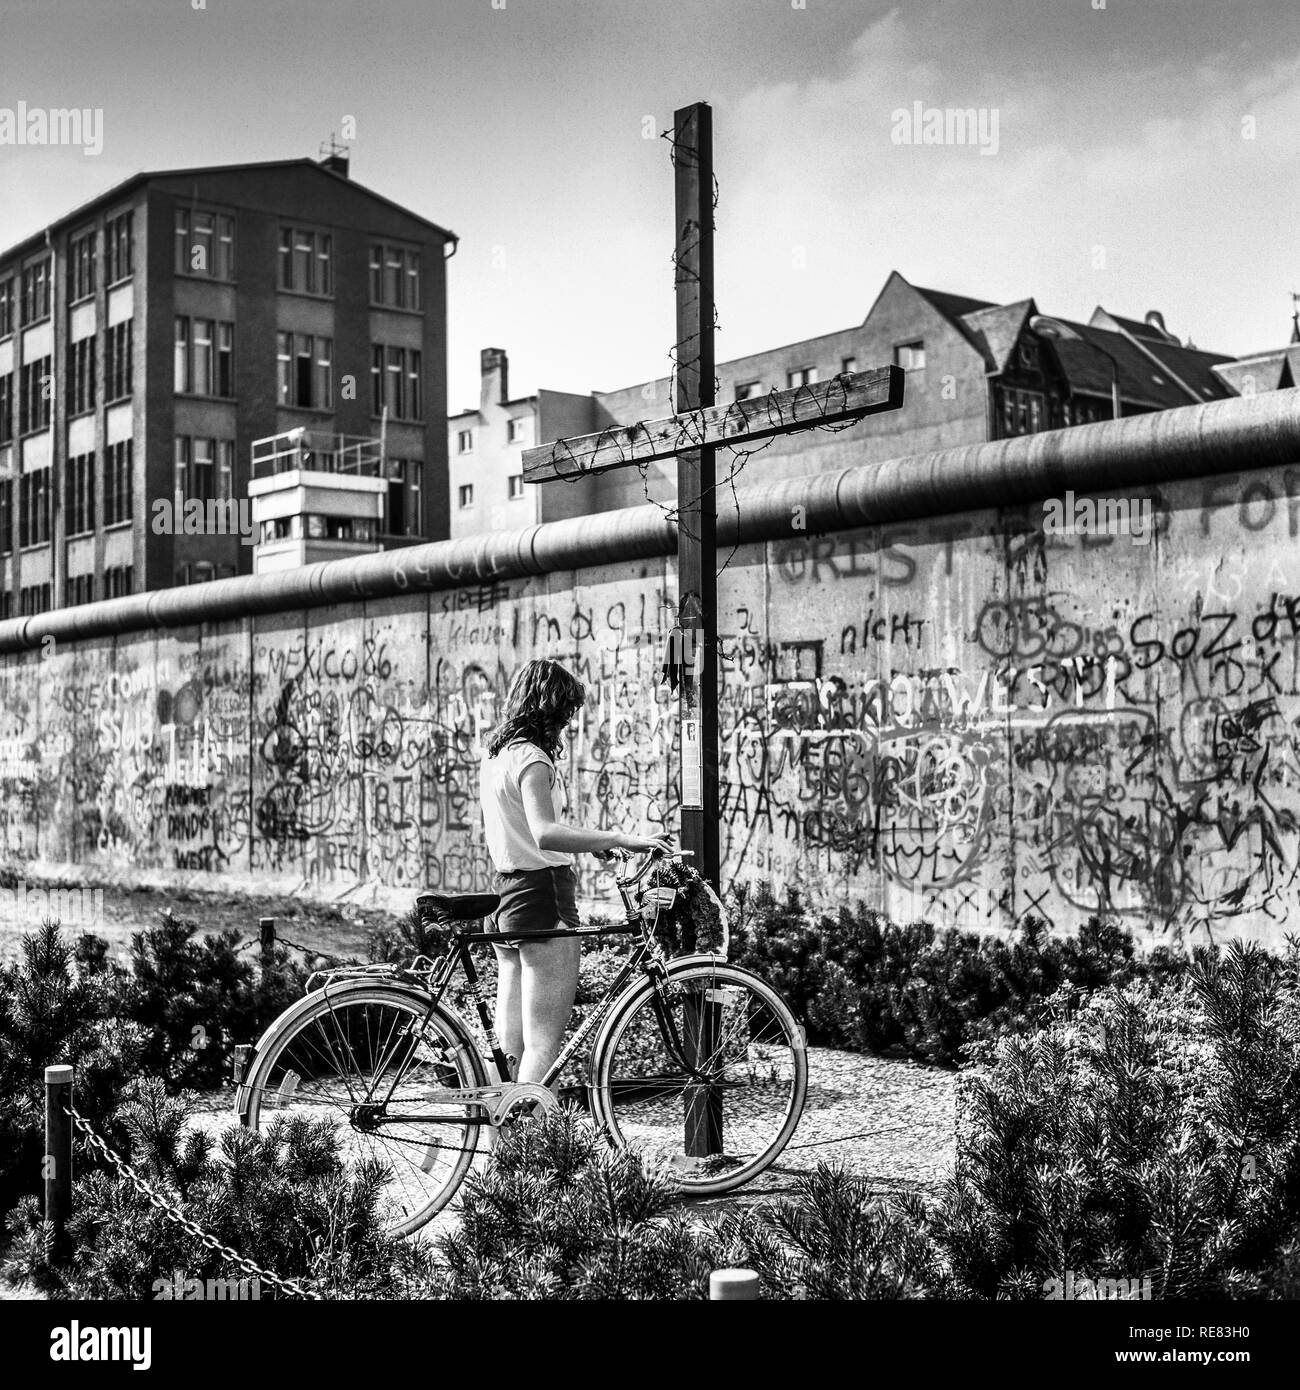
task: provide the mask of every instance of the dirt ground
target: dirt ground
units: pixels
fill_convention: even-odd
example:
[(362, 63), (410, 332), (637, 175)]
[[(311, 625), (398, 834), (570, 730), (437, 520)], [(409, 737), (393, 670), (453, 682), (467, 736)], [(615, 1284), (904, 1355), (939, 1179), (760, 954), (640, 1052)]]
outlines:
[[(293, 898), (240, 896), (173, 890), (163, 892), (146, 889), (129, 891), (109, 887), (104, 890), (103, 919), (88, 929), (109, 941), (112, 955), (123, 961), (128, 956), (132, 934), (157, 923), (159, 914), (169, 909), (179, 918), (194, 918), (203, 934), (215, 934), (230, 927), (253, 940), (259, 936), (259, 918), (274, 917), (277, 937), (291, 940), (311, 949), (343, 958), (354, 957), (364, 960), (368, 933), (377, 926), (394, 923), (395, 914), (380, 909), (319, 904)], [(39, 920), (19, 923), (0, 920), (0, 962), (18, 958), (23, 935), (39, 927)]]

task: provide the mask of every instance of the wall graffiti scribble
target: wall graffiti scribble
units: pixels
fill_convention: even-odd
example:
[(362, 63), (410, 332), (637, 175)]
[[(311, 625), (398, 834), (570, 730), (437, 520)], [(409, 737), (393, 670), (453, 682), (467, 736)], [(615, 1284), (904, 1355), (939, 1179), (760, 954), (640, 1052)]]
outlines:
[[(1292, 931), (1300, 920), (1300, 592), (1290, 551), (1300, 513), (1294, 469), (1281, 493), (1249, 478), (1172, 486), (1163, 496), (1158, 544), (1134, 549), (1035, 534), (1013, 518), (984, 513), (927, 530), (915, 522), (743, 547), (719, 580), (719, 817), (726, 879), (770, 878), (826, 903), (858, 897), (899, 918), (1003, 928), (1029, 910), (1062, 927), (1100, 910), (1161, 932)], [(243, 878), (327, 894), (487, 889), (492, 877), (477, 814), (479, 756), (519, 663), (536, 654), (567, 662), (589, 694), (561, 764), (563, 802), (591, 826), (676, 829), (676, 701), (657, 679), (672, 614), (671, 566), (656, 575), (609, 568), (252, 620), (193, 635), (143, 634), (0, 660), (0, 862), (83, 864), (102, 872), (162, 871), (198, 882)], [(580, 860), (583, 891), (607, 894), (603, 869)]]

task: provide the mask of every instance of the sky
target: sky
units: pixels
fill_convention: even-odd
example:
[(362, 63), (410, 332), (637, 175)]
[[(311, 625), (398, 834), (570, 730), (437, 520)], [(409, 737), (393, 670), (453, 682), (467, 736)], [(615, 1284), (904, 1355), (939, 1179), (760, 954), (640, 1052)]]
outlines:
[[(704, 100), (713, 107), (719, 200), (715, 249), (719, 361), (859, 324), (892, 269), (916, 284), (1001, 303), (1033, 296), (1043, 312), (1086, 321), (1096, 304), (1137, 319), (1159, 308), (1170, 331), (1203, 347), (1239, 356), (1285, 343), (1300, 275), (1296, 201), (1300, 186), (1300, 5), (1290, 0), (610, 0), (0, 0), (0, 107), (102, 109), (102, 151), (0, 144), (0, 248), (13, 243), (137, 171), (318, 155), (321, 143), (348, 125), (352, 177), (460, 235), (449, 272), (449, 409), (477, 404), (481, 347), (508, 350), (511, 392), (611, 390), (667, 374), (674, 335), (673, 180), (665, 131), (676, 108)], [(916, 102), (923, 110), (976, 109), (984, 138), (975, 144), (906, 142)]]

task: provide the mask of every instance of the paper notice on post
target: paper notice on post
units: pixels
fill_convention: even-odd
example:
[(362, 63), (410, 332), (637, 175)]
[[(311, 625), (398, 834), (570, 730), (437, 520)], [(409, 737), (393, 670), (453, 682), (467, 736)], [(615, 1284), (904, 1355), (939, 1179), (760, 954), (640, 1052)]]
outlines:
[(702, 809), (702, 748), (700, 734), (700, 720), (692, 718), (682, 719), (681, 757), (681, 809)]

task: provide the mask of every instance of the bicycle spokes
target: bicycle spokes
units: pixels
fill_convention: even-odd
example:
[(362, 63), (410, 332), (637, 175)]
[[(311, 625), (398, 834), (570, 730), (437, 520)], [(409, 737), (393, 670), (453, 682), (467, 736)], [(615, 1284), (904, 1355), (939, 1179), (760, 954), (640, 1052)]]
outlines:
[(639, 1145), (649, 1157), (674, 1167), (689, 1188), (724, 1190), (760, 1170), (786, 1140), (802, 1106), (806, 1069), (801, 1037), (784, 1005), (766, 987), (725, 966), (700, 965), (673, 974), (647, 991), (616, 1017), (604, 1045), (597, 1079), (616, 1141)]

